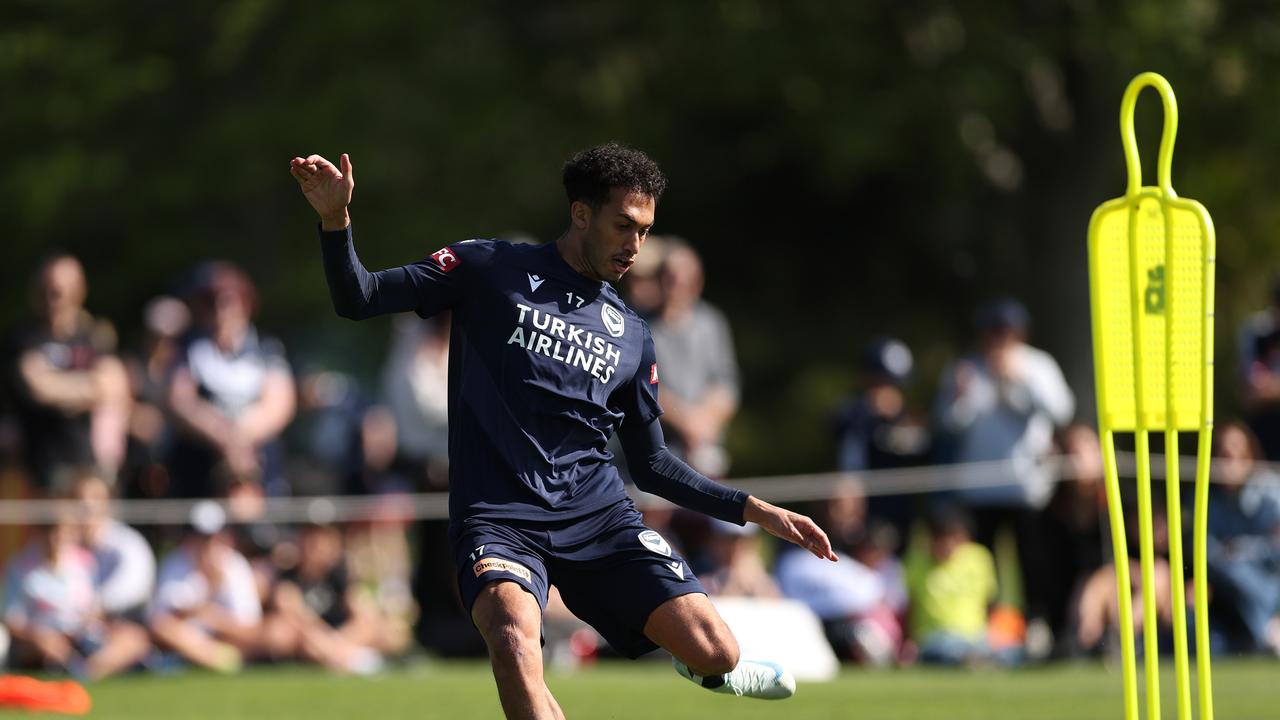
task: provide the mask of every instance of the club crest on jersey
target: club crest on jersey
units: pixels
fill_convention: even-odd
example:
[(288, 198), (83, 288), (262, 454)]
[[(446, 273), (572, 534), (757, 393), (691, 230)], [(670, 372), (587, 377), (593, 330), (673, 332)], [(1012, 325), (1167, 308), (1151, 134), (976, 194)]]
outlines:
[(606, 329), (611, 336), (616, 337), (621, 337), (624, 333), (625, 325), (625, 321), (621, 312), (611, 305), (602, 302), (601, 307), (601, 317)]
[(639, 533), (638, 537), (641, 543), (654, 552), (669, 557), (671, 556), (672, 552), (671, 548), (662, 536), (653, 530), (646, 530)]
[(450, 272), (460, 263), (459, 259), (455, 253), (448, 247), (444, 247), (430, 255), (435, 261), (443, 272)]

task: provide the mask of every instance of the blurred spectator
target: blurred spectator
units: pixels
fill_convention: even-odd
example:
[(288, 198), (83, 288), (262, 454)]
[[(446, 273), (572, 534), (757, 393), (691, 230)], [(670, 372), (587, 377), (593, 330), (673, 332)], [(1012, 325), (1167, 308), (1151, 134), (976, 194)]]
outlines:
[(171, 373), (178, 360), (182, 338), (189, 329), (191, 313), (185, 304), (173, 297), (160, 296), (149, 300), (143, 311), (144, 333), (142, 344), (137, 352), (125, 358), (133, 403), (129, 426), (130, 446), (128, 487), (125, 494), (146, 497), (162, 497), (168, 487), (168, 473), (164, 464), (172, 439), (172, 429), (167, 416), (167, 390)]
[(1042, 648), (1036, 648), (1035, 629), (1028, 634), (1029, 655), (1038, 656), (1052, 649), (1060, 654), (1073, 654), (1077, 649), (1071, 631), (1074, 624), (1071, 615), (1072, 605), (1087, 579), (1104, 565), (1103, 545), (1106, 529), (1102, 520), (1106, 515), (1104, 472), (1098, 436), (1089, 426), (1073, 424), (1060, 433), (1059, 446), (1065, 456), (1060, 480), (1048, 505), (1038, 516), (1043, 534), (1042, 553), (1036, 561), (1046, 570), (1039, 575), (1043, 580), (1047, 629), (1050, 635)]
[(3, 610), (3, 621), (13, 640), (10, 659), (13, 665), (63, 671), (89, 679), (100, 679), (129, 669), (146, 655), (149, 645), (145, 631), (134, 623), (104, 621), (94, 589), (95, 566), (92, 555), (77, 544), (77, 527), (66, 519), (41, 529), (37, 537), (8, 564)]
[(94, 589), (102, 613), (109, 622), (125, 622), (140, 624), (145, 621), (145, 607), (154, 587), (156, 567), (153, 551), (139, 532), (113, 518), (111, 514), (111, 490), (98, 473), (83, 470), (76, 478), (72, 487), (73, 497), (81, 503), (83, 510), (83, 543), (95, 560)]
[[(913, 359), (910, 349), (901, 341), (891, 338), (877, 338), (866, 348), (861, 363), (863, 389), (845, 404), (837, 417), (838, 469), (847, 472), (906, 467), (925, 463), (930, 449), (930, 435), (925, 424), (908, 412), (904, 388), (912, 373)], [(914, 516), (915, 496), (877, 493), (869, 501), (869, 515), (889, 520), (901, 535), (906, 533)]]
[[(1081, 591), (1076, 614), (1076, 640), (1079, 650), (1088, 653), (1100, 653), (1108, 651), (1108, 644), (1119, 636), (1119, 611), (1115, 562), (1109, 562), (1094, 572), (1085, 582)], [(1154, 555), (1153, 572), (1154, 592), (1160, 647), (1169, 648), (1172, 613), (1171, 574), (1168, 558), (1169, 529), (1162, 502), (1153, 497), (1152, 540)], [(1127, 509), (1125, 518), (1131, 595), (1133, 612), (1133, 631), (1138, 647), (1142, 647), (1141, 636), (1144, 626), (1142, 579), (1137, 506), (1135, 498), (1129, 497), (1122, 504)]]
[(906, 561), (906, 577), (911, 600), (910, 617), (911, 636), (918, 645), (920, 662), (951, 665), (982, 663), (995, 659), (987, 642), (989, 609), (996, 597), (996, 579), (994, 562), (987, 548), (972, 541), (967, 516), (956, 507), (942, 506), (933, 510), (928, 519), (928, 536), (927, 549), (917, 542), (909, 548)]
[(171, 464), (173, 487), (171, 494), (181, 497), (225, 496), (228, 488), (215, 486), (215, 469), (224, 464), (236, 480), (260, 483), (268, 496), (289, 494), (283, 475), (282, 450), (277, 439), (295, 413), (295, 388), (280, 342), (260, 336), (250, 321), (257, 305), (257, 293), (246, 274), (234, 265), (215, 261), (199, 269), (191, 301), (198, 327), (183, 349), (169, 387), (168, 400), (181, 431), (173, 449)]
[(202, 501), (193, 508), (187, 534), (181, 545), (166, 556), (160, 566), (156, 591), (148, 611), (148, 622), (158, 645), (187, 661), (221, 672), (235, 672), (241, 667), (244, 657), (256, 655), (265, 647), (261, 637), (262, 612), (253, 572), (247, 560), (234, 549), (224, 528), (226, 517), (222, 507), (211, 501)]
[(991, 549), (1001, 528), (1011, 529), (1016, 538), (1026, 587), (1027, 617), (1040, 620), (1047, 614), (1043, 565), (1038, 561), (1043, 541), (1035, 513), (1048, 503), (1053, 487), (1053, 470), (1041, 462), (1052, 448), (1054, 430), (1070, 421), (1074, 411), (1074, 397), (1058, 365), (1049, 354), (1025, 344), (1029, 317), (1023, 305), (1006, 298), (982, 308), (978, 313), (979, 351), (952, 364), (942, 375), (936, 414), (952, 462), (981, 464), (960, 469), (958, 497), (973, 515), (976, 540)]
[(393, 417), (400, 462), (407, 468), (412, 468), (413, 479), (429, 489), (442, 490), (448, 487), (448, 360), (451, 324), (447, 315), (425, 320), (409, 315), (396, 317), (393, 326), (393, 338), (382, 377), (384, 397)]
[(1210, 487), (1208, 521), (1207, 561), (1215, 615), (1223, 619), (1222, 638), (1229, 648), (1247, 652), (1262, 651), (1280, 655), (1280, 540), (1280, 477), (1260, 463), (1261, 453), (1257, 439), (1243, 423), (1229, 422), (1216, 428), (1214, 436), (1216, 483)]
[(847, 476), (833, 484), (830, 495), (816, 511), (815, 515), (828, 535), (834, 549), (840, 552), (848, 553), (865, 536), (867, 520), (867, 502), (865, 489), (861, 481), (853, 477)]
[(237, 476), (223, 463), (216, 467), (212, 476), (214, 487), (221, 488), (226, 502), (225, 509), (231, 523), (226, 532), (230, 545), (249, 561), (258, 584), (260, 600), (265, 600), (274, 578), (275, 568), (271, 559), (272, 552), (286, 539), (286, 528), (266, 518), (267, 502), (263, 487), (254, 477)]
[(759, 527), (750, 523), (743, 526), (712, 519), (710, 535), (702, 556), (702, 567), (698, 569), (697, 575), (710, 595), (757, 598), (777, 598), (783, 595), (761, 561), (757, 532)]
[[(353, 585), (358, 585), (363, 592), (362, 598), (367, 599), (380, 617), (385, 636), (396, 640), (380, 642), (374, 645), (386, 654), (398, 654), (408, 646), (412, 624), (418, 616), (419, 609), (412, 592), (411, 562), (413, 557), (408, 544), (405, 522), (389, 517), (392, 513), (389, 508), (380, 519), (353, 524), (346, 534), (347, 560)], [(445, 591), (450, 592), (452, 588), (446, 583)], [(418, 554), (424, 554), (422, 548), (418, 547)]]
[(1242, 387), (1242, 403), (1249, 414), (1248, 422), (1259, 439), (1265, 458), (1271, 461), (1280, 461), (1280, 275), (1273, 282), (1271, 303), (1269, 307), (1254, 314), (1248, 319), (1241, 330), (1239, 351)]
[(894, 526), (886, 521), (875, 518), (870, 518), (860, 538), (853, 546), (851, 552), (853, 559), (872, 571), (877, 575), (884, 590), (884, 602), (898, 619), (904, 619), (909, 606), (909, 598), (906, 586), (904, 568), (897, 555), (901, 537)]
[[(376, 588), (376, 602), (386, 617), (398, 623), (411, 622), (418, 607), (422, 611), (416, 632), (424, 645), (435, 642), (435, 649), (453, 653), (457, 646), (472, 642), (470, 621), (457, 602), (456, 578), (448, 541), (448, 520), (421, 520), (414, 526), (418, 545), (416, 569), (411, 579), (408, 572), (409, 556), (405, 524), (394, 515), (395, 493), (416, 489), (442, 491), (448, 488), (448, 364), (451, 324), (446, 314), (427, 320), (407, 316), (395, 318), (391, 348), (381, 377), (386, 406), (368, 409), (360, 425), (361, 460), (358, 481), (364, 491), (385, 495), (378, 518), (353, 527), (349, 536), (352, 571)], [(412, 583), (412, 597), (404, 591)]]
[(96, 321), (83, 307), (88, 290), (83, 269), (76, 257), (56, 254), (41, 265), (33, 287), (34, 316), (15, 332), (9, 354), (15, 363), (11, 374), (19, 422), (23, 432), (26, 463), (38, 488), (47, 493), (61, 481), (57, 476), (79, 465), (96, 464), (113, 480), (124, 459), (129, 408), (128, 382), (122, 363), (112, 354), (116, 343), (115, 332), (108, 322)]
[(299, 553), (296, 565), (280, 573), (272, 593), (272, 608), (265, 621), (264, 631), (271, 655), (277, 659), (302, 659), (318, 663), (336, 672), (370, 674), (383, 667), (382, 653), (399, 653), (407, 644), (407, 629), (390, 627), (370, 597), (348, 581), (341, 530), (332, 525), (312, 523), (303, 527), (299, 540)]
[(622, 292), (628, 306), (643, 318), (650, 320), (660, 311), (663, 300), (663, 294), (660, 273), (666, 257), (667, 241), (661, 236), (651, 236), (646, 242), (644, 251), (637, 256), (631, 268), (622, 279)]
[(660, 312), (650, 324), (658, 362), (659, 400), (665, 412), (662, 418), (670, 447), (697, 470), (711, 477), (723, 477), (729, 468), (729, 458), (722, 445), (725, 429), (737, 411), (739, 396), (738, 368), (729, 326), (722, 313), (701, 298), (704, 285), (703, 267), (699, 256), (688, 244), (677, 238), (663, 238), (667, 250), (661, 272), (662, 303)]
[[(310, 368), (299, 375), (298, 413), (287, 433), (289, 454), (288, 469), (291, 489), (295, 495), (367, 494), (376, 490), (366, 485), (363, 475), (362, 439), (364, 416), (372, 410), (354, 377), (346, 373), (328, 369)], [(391, 420), (391, 441), (394, 453), (394, 420)]]
[(992, 477), (986, 477), (982, 487), (962, 489), (961, 498), (975, 508), (1034, 508), (1046, 505), (1052, 488), (1051, 473), (1037, 464), (1051, 449), (1054, 427), (1067, 424), (1074, 411), (1074, 397), (1053, 357), (1025, 343), (1029, 319), (1025, 308), (1015, 301), (1003, 299), (984, 308), (978, 314), (979, 352), (954, 363), (943, 373), (937, 406), (938, 422), (951, 447), (949, 459), (955, 462), (1010, 461), (1004, 483), (993, 487)]
[(860, 486), (852, 482), (846, 482), (834, 489), (833, 497), (812, 512), (813, 519), (831, 536), (838, 561), (835, 565), (817, 558), (803, 549), (786, 547), (776, 562), (775, 573), (783, 594), (806, 604), (822, 622), (826, 636), (836, 654), (843, 659), (882, 665), (892, 663), (898, 656), (902, 638), (902, 630), (894, 604), (901, 601), (901, 588), (887, 586), (880, 572), (849, 556), (848, 551), (864, 533), (865, 503)]
[[(397, 454), (396, 423), (390, 411), (384, 406), (372, 406), (365, 411), (360, 428), (360, 466), (348, 486), (348, 492), (359, 494), (375, 494), (380, 497), (366, 518), (349, 525), (346, 534), (348, 565), (354, 581), (367, 590), (376, 610), (391, 624), (407, 628), (417, 611), (411, 592), (411, 554), (406, 531), (413, 517), (406, 510), (405, 494), (413, 489), (393, 464)], [(419, 558), (441, 562), (447, 560), (431, 549), (419, 546)], [(445, 532), (448, 523), (433, 521), (439, 532)], [(437, 570), (453, 567), (447, 563)], [(452, 589), (446, 582), (444, 590)]]

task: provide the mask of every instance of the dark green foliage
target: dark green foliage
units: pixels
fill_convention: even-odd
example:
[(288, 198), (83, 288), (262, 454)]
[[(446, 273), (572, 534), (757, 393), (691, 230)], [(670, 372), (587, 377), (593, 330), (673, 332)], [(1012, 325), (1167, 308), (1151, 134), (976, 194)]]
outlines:
[[(1274, 118), (1279, 99), (1280, 19), (1257, 4), (1202, 1), (959, 3), (927, 2), (369, 3), (250, 0), (180, 3), (13, 0), (0, 9), (0, 131), (6, 160), (0, 188), (7, 228), (0, 323), (7, 324), (25, 308), (26, 277), (38, 257), (59, 246), (83, 256), (91, 274), (91, 308), (116, 320), (127, 336), (146, 297), (167, 289), (196, 258), (225, 257), (244, 264), (263, 286), (264, 325), (289, 340), (294, 355), (372, 373), (384, 346), (385, 323), (350, 326), (328, 309), (308, 208), (286, 172), (293, 154), (351, 152), (359, 182), (352, 210), (362, 253), (371, 267), (410, 261), (454, 240), (521, 232), (552, 240), (567, 222), (558, 171), (572, 151), (611, 139), (642, 148), (658, 160), (671, 182), (654, 230), (687, 236), (707, 254), (710, 299), (727, 309), (737, 333), (746, 381), (745, 407), (731, 437), (739, 474), (826, 468), (831, 463), (824, 414), (851, 384), (860, 346), (873, 334), (900, 334), (918, 353), (921, 402), (946, 358), (966, 341), (973, 304), (1009, 292), (1024, 298), (1033, 312), (1033, 341), (1057, 354), (1082, 398), (1082, 418), (1092, 417), (1084, 232), (1093, 206), (1124, 191), (1116, 115), (1125, 83), (1140, 70), (1163, 72), (1178, 92), (1182, 120), (1173, 184), (1212, 212), (1219, 234), (1219, 398), (1229, 410), (1234, 332), (1244, 313), (1263, 304), (1277, 249), (1280, 205), (1269, 195), (1280, 131)], [(1145, 97), (1138, 112), (1141, 147), (1154, 158), (1159, 104)]]

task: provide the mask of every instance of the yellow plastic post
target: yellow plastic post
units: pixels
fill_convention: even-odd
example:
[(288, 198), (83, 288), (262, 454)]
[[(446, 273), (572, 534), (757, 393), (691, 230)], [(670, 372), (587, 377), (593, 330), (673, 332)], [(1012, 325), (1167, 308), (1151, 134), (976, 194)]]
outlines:
[[(1198, 697), (1201, 720), (1212, 720), (1205, 573), (1209, 440), (1212, 429), (1212, 344), (1214, 233), (1209, 213), (1196, 201), (1177, 197), (1171, 182), (1172, 155), (1177, 126), (1176, 100), (1168, 81), (1154, 73), (1142, 73), (1128, 85), (1121, 104), (1120, 125), (1128, 176), (1126, 196), (1105, 202), (1094, 212), (1089, 229), (1091, 304), (1100, 434), (1103, 444), (1107, 499), (1113, 539), (1121, 628), (1125, 719), (1138, 720), (1138, 695), (1131, 590), (1125, 529), (1114, 449), (1115, 432), (1134, 432), (1136, 446), (1140, 555), (1142, 582), (1147, 717), (1160, 718), (1149, 441), (1150, 431), (1164, 431), (1166, 442), (1166, 485), (1173, 595), (1174, 647), (1178, 718), (1191, 719), (1190, 681), (1183, 571), (1178, 431), (1199, 432), (1193, 529)], [(1157, 186), (1144, 186), (1132, 120), (1138, 96), (1145, 87), (1155, 87), (1164, 105), (1164, 125), (1157, 165)]]

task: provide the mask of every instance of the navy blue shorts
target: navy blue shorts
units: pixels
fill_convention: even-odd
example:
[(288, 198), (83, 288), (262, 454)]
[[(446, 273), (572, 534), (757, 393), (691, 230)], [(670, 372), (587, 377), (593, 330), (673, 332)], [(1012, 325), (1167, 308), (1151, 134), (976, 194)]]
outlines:
[(658, 647), (644, 635), (643, 629), (651, 613), (667, 600), (690, 593), (706, 593), (687, 564), (658, 533), (643, 526), (641, 514), (627, 501), (575, 520), (550, 522), (468, 518), (450, 529), (450, 539), (457, 566), (461, 598), (468, 615), (483, 586), (501, 580), (515, 581), (531, 593), (545, 611), (549, 586), (554, 583), (569, 610), (596, 629), (620, 654), (634, 659)]

